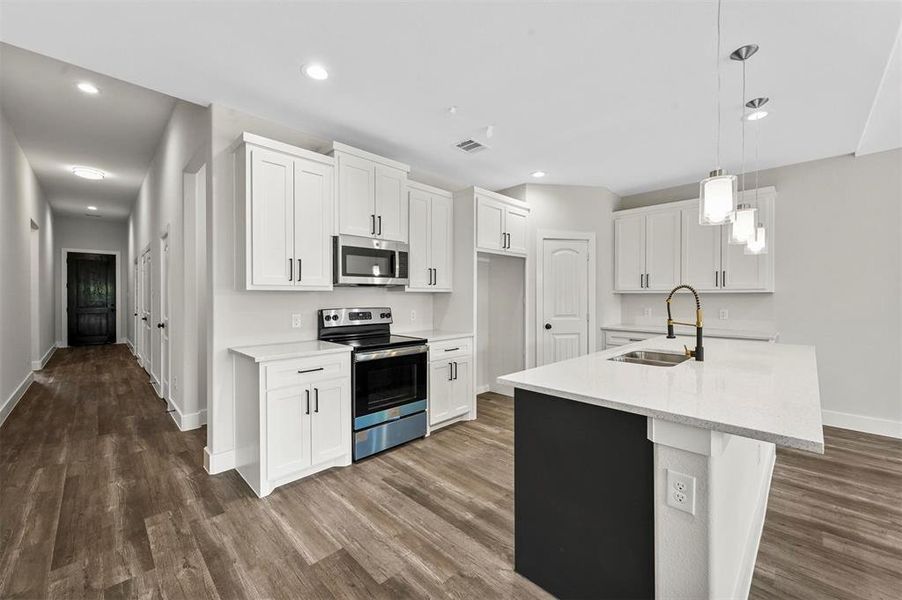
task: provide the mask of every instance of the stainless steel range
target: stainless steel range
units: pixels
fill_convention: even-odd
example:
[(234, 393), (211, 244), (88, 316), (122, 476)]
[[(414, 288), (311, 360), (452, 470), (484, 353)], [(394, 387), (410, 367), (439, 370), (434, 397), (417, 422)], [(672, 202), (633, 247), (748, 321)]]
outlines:
[(350, 345), (353, 349), (352, 356), (353, 457), (355, 461), (414, 439), (425, 436), (427, 427), (427, 382), (428, 372), (426, 339), (391, 334), (392, 313), (390, 308), (376, 308), (322, 309), (318, 311), (318, 336), (320, 340)]

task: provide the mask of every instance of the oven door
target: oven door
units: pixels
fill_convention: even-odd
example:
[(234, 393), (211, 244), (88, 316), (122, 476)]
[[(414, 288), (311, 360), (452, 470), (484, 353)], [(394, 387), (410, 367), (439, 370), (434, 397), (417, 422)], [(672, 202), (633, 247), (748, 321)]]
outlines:
[(427, 346), (416, 346), (407, 346), (391, 349), (358, 352), (354, 354), (353, 384), (354, 388), (354, 431), (395, 420), (427, 409)]
[(335, 236), (333, 245), (334, 277), (333, 283), (339, 285), (404, 285), (408, 284), (407, 263), (407, 244), (396, 242), (352, 236)]

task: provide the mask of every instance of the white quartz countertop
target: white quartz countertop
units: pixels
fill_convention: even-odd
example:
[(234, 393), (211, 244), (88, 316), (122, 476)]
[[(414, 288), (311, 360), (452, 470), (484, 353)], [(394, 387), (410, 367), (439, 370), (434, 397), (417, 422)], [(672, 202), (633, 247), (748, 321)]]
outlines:
[(663, 336), (500, 377), (497, 381), (514, 387), (683, 424), (771, 442), (777, 445), (823, 453), (823, 431), (815, 351), (813, 346), (762, 343), (742, 340), (705, 339), (705, 361), (699, 362), (691, 359), (673, 367), (648, 366), (610, 361), (610, 357), (641, 349), (682, 351), (684, 344), (694, 348), (694, 337), (680, 336), (672, 340)]
[(258, 362), (315, 356), (336, 353), (351, 352), (352, 348), (347, 345), (338, 344), (316, 340), (300, 341), (231, 347), (232, 352), (248, 357)]
[(398, 335), (424, 338), (428, 341), (434, 342), (458, 338), (471, 337), (473, 336), (472, 332), (468, 332), (447, 330), (439, 330), (434, 329), (430, 330), (406, 331), (392, 332)]
[[(778, 333), (774, 331), (758, 331), (710, 328), (706, 326), (704, 330), (705, 337), (713, 337), (743, 339), (772, 341), (778, 339)], [(607, 331), (621, 331), (626, 332), (666, 334), (666, 325), (639, 325), (616, 324), (602, 326), (600, 330)], [(694, 335), (691, 328), (687, 329), (683, 326), (676, 325), (675, 328), (677, 335)]]

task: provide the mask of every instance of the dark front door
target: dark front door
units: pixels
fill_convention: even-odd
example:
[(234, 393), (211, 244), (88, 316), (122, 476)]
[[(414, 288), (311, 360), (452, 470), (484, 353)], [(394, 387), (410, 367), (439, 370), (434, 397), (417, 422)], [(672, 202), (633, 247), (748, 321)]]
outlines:
[(67, 274), (68, 342), (69, 346), (114, 343), (116, 334), (116, 294), (115, 255), (80, 253), (69, 253), (67, 261)]

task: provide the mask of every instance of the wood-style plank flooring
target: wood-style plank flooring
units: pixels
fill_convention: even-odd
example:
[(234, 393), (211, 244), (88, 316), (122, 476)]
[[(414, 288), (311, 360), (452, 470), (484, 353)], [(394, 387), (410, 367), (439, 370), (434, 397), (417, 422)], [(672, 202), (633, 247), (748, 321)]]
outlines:
[[(59, 350), (0, 430), (0, 598), (547, 598), (545, 593), (513, 572), (513, 407), (510, 398), (486, 393), (479, 398), (479, 420), (445, 428), (432, 436), (344, 469), (336, 469), (281, 488), (264, 500), (257, 499), (234, 472), (209, 477), (201, 467), (206, 431), (179, 432), (128, 351), (122, 346)], [(780, 451), (751, 598), (897, 598), (902, 585), (902, 442), (827, 428), (827, 456)]]

